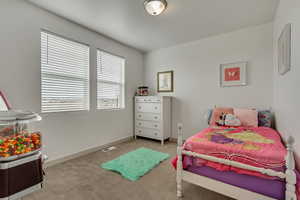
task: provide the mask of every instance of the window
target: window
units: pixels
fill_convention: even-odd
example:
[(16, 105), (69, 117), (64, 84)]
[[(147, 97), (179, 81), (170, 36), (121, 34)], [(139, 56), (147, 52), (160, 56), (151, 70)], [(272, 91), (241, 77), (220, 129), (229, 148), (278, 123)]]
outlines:
[(102, 51), (98, 50), (97, 53), (97, 109), (120, 109), (125, 107), (124, 102), (124, 77), (125, 59), (121, 57), (113, 55), (109, 53)]
[(41, 106), (42, 112), (53, 112), (70, 111), (89, 110), (89, 46), (63, 38), (59, 36), (46, 32), (41, 32)]

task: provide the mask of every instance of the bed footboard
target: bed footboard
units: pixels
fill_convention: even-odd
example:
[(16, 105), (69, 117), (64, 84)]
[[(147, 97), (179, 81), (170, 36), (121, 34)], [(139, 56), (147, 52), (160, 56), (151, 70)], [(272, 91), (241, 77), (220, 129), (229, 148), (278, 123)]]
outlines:
[(286, 144), (287, 148), (286, 163), (286, 173), (285, 171), (286, 177), (286, 192), (285, 194), (286, 198), (284, 199), (289, 200), (297, 200), (296, 193), (296, 189), (295, 184), (296, 186), (296, 175), (294, 169), (295, 171), (295, 163), (293, 151), (293, 147), (294, 141), (293, 137), (290, 136), (287, 141)]
[(182, 148), (183, 142), (183, 137), (182, 130), (183, 126), (182, 124), (178, 124), (178, 132), (177, 155), (177, 197), (180, 198), (183, 196), (182, 191), (182, 173), (183, 169), (182, 158), (182, 154), (183, 146)]

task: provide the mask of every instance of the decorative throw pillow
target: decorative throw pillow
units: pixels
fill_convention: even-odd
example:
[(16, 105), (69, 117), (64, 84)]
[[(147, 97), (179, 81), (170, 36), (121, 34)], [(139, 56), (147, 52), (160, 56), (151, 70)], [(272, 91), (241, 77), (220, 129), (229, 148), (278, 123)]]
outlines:
[(223, 114), (220, 118), (220, 119), (216, 121), (216, 124), (219, 126), (232, 126), (236, 127), (241, 126), (241, 122), (235, 115), (231, 114)]
[(236, 127), (241, 126), (241, 122), (235, 115), (231, 114), (227, 114), (225, 118), (225, 125), (228, 126), (232, 126)]
[(241, 109), (235, 108), (234, 111), (234, 115), (237, 116), (240, 121), (242, 126), (251, 127), (257, 127), (258, 125), (258, 114), (257, 110), (249, 109)]
[(226, 108), (218, 107), (220, 108), (215, 108), (213, 111), (212, 116), (210, 121), (210, 125), (212, 126), (216, 126), (217, 125), (216, 121), (221, 120), (222, 120), (223, 115), (226, 114), (233, 114), (233, 108)]
[(260, 110), (262, 111), (258, 111), (258, 126), (267, 127), (272, 127), (272, 114), (270, 110)]

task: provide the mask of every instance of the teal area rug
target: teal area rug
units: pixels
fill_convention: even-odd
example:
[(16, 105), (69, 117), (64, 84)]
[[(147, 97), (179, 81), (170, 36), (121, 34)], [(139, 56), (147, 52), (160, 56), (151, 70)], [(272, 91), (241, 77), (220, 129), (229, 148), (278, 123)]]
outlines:
[(132, 181), (136, 181), (137, 180), (142, 176), (144, 175), (156, 166), (161, 162), (166, 159), (169, 158), (169, 154), (158, 152), (150, 149), (144, 148), (140, 148), (136, 150), (125, 154), (113, 160), (107, 162), (101, 165), (102, 168), (120, 173), (123, 177)]

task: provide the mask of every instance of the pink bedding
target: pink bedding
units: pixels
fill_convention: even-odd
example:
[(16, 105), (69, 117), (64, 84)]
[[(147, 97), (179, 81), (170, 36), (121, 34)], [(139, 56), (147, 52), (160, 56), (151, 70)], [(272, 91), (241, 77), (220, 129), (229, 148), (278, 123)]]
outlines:
[[(244, 127), (235, 128), (217, 127), (210, 127), (187, 139), (184, 145), (184, 149), (190, 151), (235, 161), (254, 166), (271, 169), (278, 171), (285, 171), (285, 160), (284, 158), (287, 152), (281, 141), (279, 133), (272, 129), (267, 127), (246, 128)], [(216, 169), (220, 171), (234, 171), (238, 173), (256, 176), (271, 179), (276, 179), (276, 177), (270, 177), (259, 173), (230, 166), (197, 158), (194, 158), (193, 166), (208, 166)], [(300, 174), (295, 169), (297, 176), (297, 183), (296, 188), (297, 198), (300, 199)], [(183, 156), (183, 167), (187, 168), (187, 162), (188, 156)], [(176, 168), (177, 157), (171, 161), (174, 167)]]
[[(245, 127), (234, 128), (218, 127), (210, 127), (187, 139), (184, 145), (184, 149), (190, 151), (235, 161), (249, 165), (264, 168), (272, 169), (278, 171), (283, 171), (285, 166), (285, 160), (286, 150), (281, 141), (280, 135), (273, 129), (266, 127), (245, 128)], [(238, 173), (259, 176), (259, 177), (270, 178), (270, 177), (259, 173), (230, 166), (197, 158), (195, 163), (200, 166), (205, 165), (222, 171), (226, 171), (230, 170)]]

